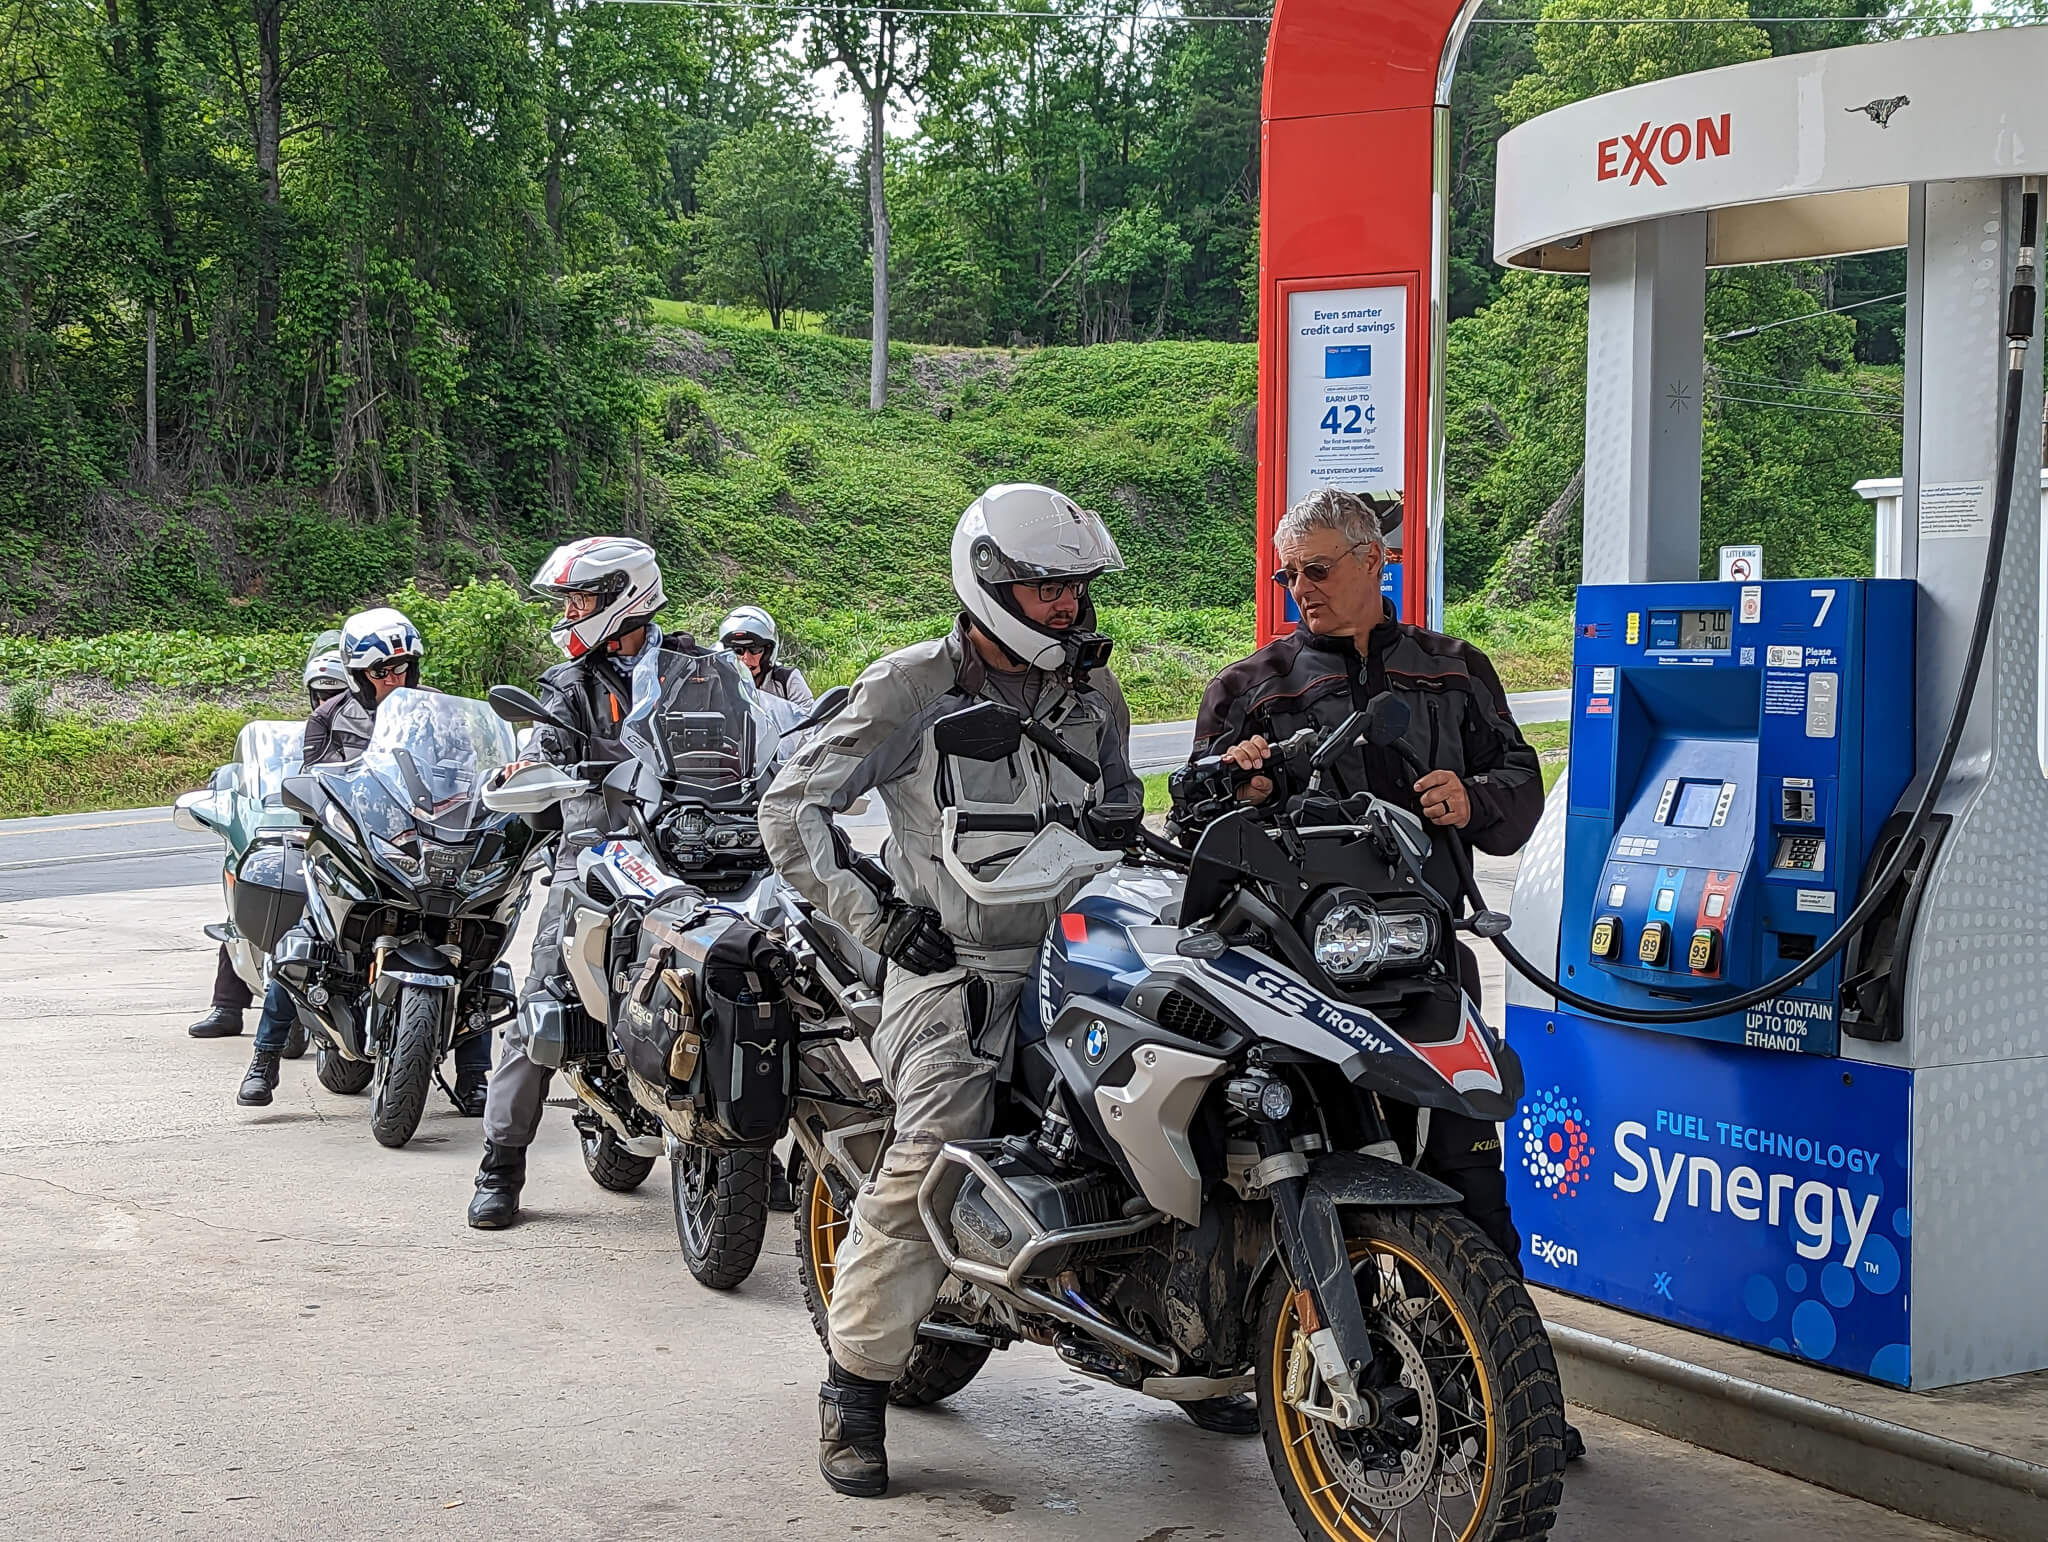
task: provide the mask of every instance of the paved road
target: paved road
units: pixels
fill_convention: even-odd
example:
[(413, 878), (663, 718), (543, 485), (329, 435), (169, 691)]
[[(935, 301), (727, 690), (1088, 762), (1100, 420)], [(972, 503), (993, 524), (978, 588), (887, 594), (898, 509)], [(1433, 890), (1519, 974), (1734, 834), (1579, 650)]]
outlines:
[[(180, 1031), (209, 983), (212, 948), (198, 933), (219, 902), (212, 881), (180, 887), (0, 903), (0, 1048), (13, 1090), (1, 1125), (0, 1370), (0, 1537), (105, 1539), (326, 1537), (828, 1539), (1109, 1542), (1294, 1542), (1256, 1443), (1200, 1433), (1172, 1409), (1076, 1377), (1035, 1347), (998, 1356), (976, 1384), (940, 1410), (891, 1416), (897, 1494), (878, 1503), (837, 1500), (815, 1478), (815, 1387), (822, 1359), (799, 1300), (788, 1223), (779, 1217), (755, 1277), (725, 1296), (699, 1289), (679, 1263), (663, 1177), (630, 1196), (602, 1192), (584, 1175), (566, 1118), (550, 1112), (532, 1157), (528, 1225), (497, 1235), (462, 1226), (479, 1131), (441, 1103), (405, 1151), (383, 1151), (369, 1137), (363, 1100), (322, 1093), (307, 1061), (287, 1064), (277, 1103), (261, 1112), (231, 1106), (249, 1041), (192, 1042)], [(1951, 1534), (1582, 1411), (1594, 1458), (1571, 1472), (1556, 1536), (1574, 1542), (1789, 1538), (1953, 1542)]]
[[(1132, 737), (1132, 757), (1134, 768), (1142, 774), (1170, 769), (1186, 762), (1192, 744), (1193, 722), (1184, 721), (1134, 726)], [(1510, 694), (1510, 706), (1518, 722), (1528, 723), (1560, 721), (1569, 715), (1569, 691), (1558, 690)]]

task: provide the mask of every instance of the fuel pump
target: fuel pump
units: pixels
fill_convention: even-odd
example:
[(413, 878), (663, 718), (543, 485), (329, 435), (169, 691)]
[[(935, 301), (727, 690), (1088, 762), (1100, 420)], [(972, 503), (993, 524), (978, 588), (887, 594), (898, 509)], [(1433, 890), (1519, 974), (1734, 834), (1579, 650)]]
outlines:
[[(1529, 1096), (1502, 1136), (1532, 1281), (1860, 1375), (1918, 1387), (2048, 1366), (2048, 1325), (2012, 1282), (2038, 1270), (2048, 1227), (2012, 1214), (2012, 1184), (2041, 1181), (2000, 1111), (2033, 1086), (2038, 1001), (1994, 949), (1999, 912), (2027, 927), (2047, 896), (2030, 831), (2048, 761), (2034, 644), (2042, 629), (2033, 565), (2042, 522), (2019, 446), (2040, 410), (2035, 273), (2041, 189), (1973, 140), (1938, 151), (1841, 127), (1868, 89), (1927, 106), (1926, 126), (2002, 112), (2048, 55), (2048, 28), (2002, 39), (1917, 40), (1706, 72), (1576, 104), (1516, 129), (1502, 144), (1496, 251), (1505, 262), (1592, 274), (1586, 570), (1576, 601), (1570, 763), (1524, 860), (1502, 949), (1512, 969), (1506, 1027), (1529, 1073)], [(1906, 244), (1917, 321), (1908, 371), (1907, 488), (1919, 496), (1918, 544), (1894, 575), (1727, 583), (1697, 581), (1699, 442), (1680, 414), (1702, 378), (1698, 298), (1706, 264), (1855, 250)], [(1614, 186), (1596, 152), (1586, 171), (1543, 177), (1623, 119), (1714, 128), (1650, 136), (1651, 148), (1707, 144), (1726, 166), (1654, 165), (1653, 192)], [(1954, 192), (1936, 174), (1983, 179)]]

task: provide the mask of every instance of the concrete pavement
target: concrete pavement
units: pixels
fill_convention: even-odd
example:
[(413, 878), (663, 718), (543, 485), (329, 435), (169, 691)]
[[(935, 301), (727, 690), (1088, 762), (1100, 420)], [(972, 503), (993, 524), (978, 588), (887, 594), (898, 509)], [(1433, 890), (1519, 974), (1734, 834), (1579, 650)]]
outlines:
[[(719, 1296), (695, 1286), (676, 1252), (664, 1175), (634, 1195), (609, 1195), (584, 1176), (566, 1117), (551, 1112), (533, 1154), (528, 1223), (506, 1234), (471, 1233), (461, 1224), (480, 1134), (440, 1101), (404, 1152), (383, 1151), (369, 1137), (364, 1100), (325, 1094), (306, 1060), (286, 1065), (277, 1103), (260, 1112), (231, 1104), (250, 1041), (192, 1042), (181, 1031), (207, 994), (218, 891), (208, 871), (198, 883), (0, 903), (0, 1042), (12, 1088), (0, 1120), (1, 1439), (12, 1458), (0, 1479), (0, 1536), (45, 1538), (478, 1537), (1050, 1539), (1097, 1542), (1289, 1542), (1258, 1443), (1203, 1434), (1170, 1408), (1086, 1382), (1032, 1347), (998, 1356), (976, 1384), (940, 1410), (891, 1416), (898, 1493), (877, 1504), (835, 1499), (815, 1478), (815, 1388), (821, 1358), (798, 1297), (787, 1218), (777, 1218), (758, 1272), (737, 1292)], [(1951, 1533), (1582, 1412), (1593, 1458), (1571, 1472), (1557, 1537), (1586, 1542), (1801, 1538), (1933, 1542)]]

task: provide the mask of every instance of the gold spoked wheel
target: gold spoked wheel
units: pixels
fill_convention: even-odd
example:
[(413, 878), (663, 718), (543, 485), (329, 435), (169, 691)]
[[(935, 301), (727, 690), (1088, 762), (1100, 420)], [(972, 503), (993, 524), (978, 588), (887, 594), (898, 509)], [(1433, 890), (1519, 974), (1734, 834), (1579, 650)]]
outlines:
[[(839, 1250), (850, 1229), (850, 1218), (836, 1206), (824, 1176), (805, 1161), (793, 1179), (798, 1264), (806, 1306), (819, 1339), (829, 1348), (829, 1308), (836, 1279)], [(934, 1405), (969, 1385), (992, 1352), (987, 1346), (919, 1338), (907, 1367), (891, 1388), (891, 1401), (902, 1407)], [(943, 1294), (938, 1312), (946, 1311), (946, 1298)]]
[(1505, 1259), (1464, 1218), (1440, 1210), (1355, 1212), (1351, 1248), (1361, 1301), (1377, 1358), (1378, 1418), (1366, 1428), (1351, 1431), (1311, 1411), (1327, 1402), (1309, 1352), (1297, 1295), (1285, 1277), (1270, 1281), (1260, 1332), (1259, 1394), (1269, 1464), (1302, 1536), (1314, 1542), (1497, 1542), (1547, 1536), (1562, 1484), (1563, 1407), (1552, 1356), (1539, 1319)]

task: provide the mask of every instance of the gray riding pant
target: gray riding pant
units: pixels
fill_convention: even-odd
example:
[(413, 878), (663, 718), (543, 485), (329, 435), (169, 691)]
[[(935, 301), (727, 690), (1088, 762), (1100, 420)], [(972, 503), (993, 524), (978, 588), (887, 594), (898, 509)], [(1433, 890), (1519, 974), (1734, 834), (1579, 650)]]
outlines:
[[(490, 1144), (507, 1147), (526, 1147), (536, 1137), (553, 1071), (532, 1062), (525, 1053), (520, 1022), (507, 1024), (496, 1071), (491, 1075), (484, 1118), (484, 1137)], [(562, 971), (561, 938), (571, 890), (576, 881), (576, 850), (557, 860), (533, 947), (531, 966), (520, 993), (521, 1004), (550, 993), (547, 982)]]
[[(991, 1133), (996, 1089), (1007, 1063), (1024, 975), (957, 968), (925, 977), (892, 970), (871, 1049), (896, 1108), (894, 1137), (856, 1199), (846, 1237), (837, 1251), (829, 1315), (830, 1352), (842, 1369), (872, 1380), (892, 1381), (904, 1370), (915, 1345), (917, 1328), (931, 1310), (945, 1281), (946, 1270), (919, 1217), (918, 1193), (944, 1142), (985, 1138)], [(940, 1216), (949, 1212), (957, 1182), (934, 1192)]]

